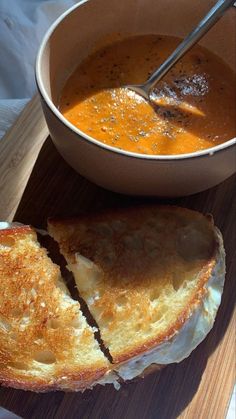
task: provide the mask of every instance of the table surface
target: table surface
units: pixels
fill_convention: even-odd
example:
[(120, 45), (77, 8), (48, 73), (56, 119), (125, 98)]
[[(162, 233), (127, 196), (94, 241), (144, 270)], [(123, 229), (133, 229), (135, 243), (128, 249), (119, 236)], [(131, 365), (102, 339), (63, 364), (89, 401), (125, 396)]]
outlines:
[[(61, 158), (49, 138), (44, 143), (47, 133), (37, 98), (33, 100), (8, 134), (7, 142), (0, 143), (0, 219), (13, 219), (39, 227), (45, 227), (47, 217), (55, 215), (66, 216), (73, 216), (87, 210), (147, 203), (168, 203), (182, 206), (213, 214), (216, 224), (223, 232), (227, 258), (227, 271), (225, 287), (221, 304), (214, 327), (202, 344), (192, 353), (190, 357), (179, 364), (169, 365), (161, 371), (153, 373), (144, 379), (137, 379), (124, 384), (118, 392), (111, 386), (98, 386), (93, 390), (82, 393), (66, 393), (62, 392), (39, 394), (0, 387), (0, 405), (24, 418), (88, 418), (93, 419), (110, 418), (142, 419), (203, 418), (220, 419), (225, 418), (235, 379), (234, 363), (235, 351), (235, 313), (233, 296), (235, 291), (235, 228), (236, 200), (235, 196), (236, 176), (232, 177), (217, 187), (193, 196), (172, 200), (144, 199), (124, 196), (107, 191), (89, 182), (73, 171)], [(13, 141), (10, 147), (9, 137)], [(39, 149), (44, 142), (43, 146), (39, 154)]]

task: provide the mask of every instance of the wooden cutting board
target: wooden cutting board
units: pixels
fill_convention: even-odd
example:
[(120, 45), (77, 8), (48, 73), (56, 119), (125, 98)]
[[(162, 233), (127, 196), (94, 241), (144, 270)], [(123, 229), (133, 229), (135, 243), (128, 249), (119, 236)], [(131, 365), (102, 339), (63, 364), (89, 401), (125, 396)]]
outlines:
[(216, 224), (223, 233), (227, 257), (227, 274), (222, 303), (213, 329), (203, 343), (194, 351), (190, 357), (179, 364), (172, 364), (159, 372), (153, 373), (144, 379), (138, 379), (123, 385), (118, 392), (110, 386), (103, 387), (99, 386), (92, 391), (87, 391), (82, 394), (60, 392), (44, 394), (37, 394), (0, 387), (0, 405), (24, 418), (49, 419), (53, 418), (126, 419), (170, 419), (174, 418), (189, 419), (221, 419), (225, 418), (235, 379), (234, 361), (235, 357), (235, 326), (236, 312), (234, 306), (235, 284), (235, 253), (236, 176), (232, 177), (217, 187), (196, 195), (175, 200), (141, 199), (119, 195), (105, 190), (89, 182), (76, 173), (63, 161), (50, 140), (37, 96), (30, 103), (5, 137), (0, 142), (0, 219), (9, 221), (13, 219), (39, 227), (45, 227), (47, 217), (53, 215), (72, 216), (86, 210), (148, 202), (168, 203), (184, 206), (204, 212), (212, 212)]

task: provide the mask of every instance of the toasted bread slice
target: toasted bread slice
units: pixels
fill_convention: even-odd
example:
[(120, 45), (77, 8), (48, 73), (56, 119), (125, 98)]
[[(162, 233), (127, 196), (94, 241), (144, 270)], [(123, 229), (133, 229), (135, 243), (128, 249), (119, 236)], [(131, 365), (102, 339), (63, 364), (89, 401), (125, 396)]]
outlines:
[(220, 301), (223, 287), (225, 269), (223, 244), (220, 234), (213, 224), (212, 218), (191, 210), (169, 206), (154, 206), (112, 211), (91, 216), (84, 216), (71, 220), (49, 220), (49, 232), (59, 243), (61, 251), (74, 275), (80, 295), (86, 302), (100, 329), (102, 339), (109, 350), (114, 363), (114, 367), (123, 379), (130, 379), (144, 371), (146, 367), (154, 363), (161, 365), (179, 361), (188, 356), (195, 347), (201, 342), (212, 327)]
[(0, 230), (0, 382), (6, 386), (37, 391), (62, 390), (83, 390), (97, 383), (104, 383), (113, 381), (114, 377), (109, 374), (110, 367), (109, 362), (104, 356), (94, 336), (93, 331), (82, 314), (79, 303), (73, 300), (61, 279), (59, 267), (52, 263), (46, 253), (45, 249), (41, 248), (37, 240), (35, 232), (27, 226), (9, 229)]

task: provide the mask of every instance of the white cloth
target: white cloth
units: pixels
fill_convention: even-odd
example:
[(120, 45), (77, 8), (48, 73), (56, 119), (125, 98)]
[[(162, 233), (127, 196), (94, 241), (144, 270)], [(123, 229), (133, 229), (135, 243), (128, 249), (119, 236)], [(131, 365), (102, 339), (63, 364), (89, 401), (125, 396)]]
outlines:
[(53, 21), (68, 8), (77, 2), (76, 0), (0, 0), (0, 139), (12, 124), (17, 116), (35, 92), (34, 66), (38, 47), (44, 34)]
[[(15, 119), (26, 104), (28, 100), (32, 97), (36, 89), (34, 75), (34, 71), (35, 59), (39, 44), (45, 32), (54, 20), (69, 7), (78, 2), (77, 0), (0, 0), (0, 139), (13, 123)], [(227, 419), (235, 419), (235, 389), (227, 416)]]

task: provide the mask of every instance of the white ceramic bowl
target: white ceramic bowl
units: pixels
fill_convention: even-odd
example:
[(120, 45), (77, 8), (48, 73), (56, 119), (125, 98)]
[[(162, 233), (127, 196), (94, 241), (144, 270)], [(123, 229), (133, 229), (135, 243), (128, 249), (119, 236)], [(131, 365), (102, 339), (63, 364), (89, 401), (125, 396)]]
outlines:
[[(65, 13), (56, 21), (45, 35), (38, 54), (36, 66), (36, 78), (44, 112), (52, 139), (59, 152), (74, 169), (93, 182), (106, 188), (121, 193), (140, 195), (177, 196), (193, 194), (211, 187), (223, 181), (236, 171), (236, 138), (230, 140), (225, 143), (203, 151), (181, 155), (165, 156), (144, 155), (120, 150), (102, 143), (82, 132), (65, 119), (57, 108), (58, 98), (65, 81), (81, 60), (85, 58), (98, 43), (102, 44), (117, 33), (128, 35), (151, 33), (166, 34), (183, 37), (192, 29), (215, 2), (207, 0), (138, 0), (89, 0), (80, 2)], [(233, 68), (236, 62), (236, 11), (233, 7), (210, 31), (200, 43), (220, 56)]]

